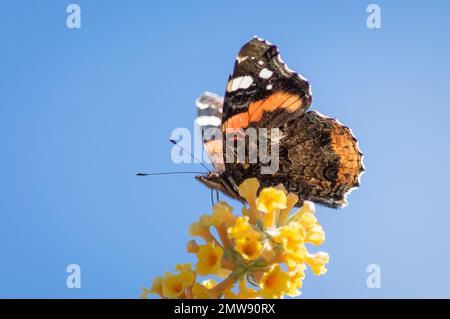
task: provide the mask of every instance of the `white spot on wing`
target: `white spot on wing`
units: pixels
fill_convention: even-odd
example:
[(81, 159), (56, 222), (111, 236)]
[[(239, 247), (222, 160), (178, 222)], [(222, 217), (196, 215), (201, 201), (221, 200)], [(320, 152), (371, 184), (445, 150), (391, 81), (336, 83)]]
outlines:
[(204, 115), (206, 116), (201, 116), (197, 117), (196, 121), (199, 126), (209, 126), (207, 125), (214, 126), (220, 126), (221, 122), (221, 120), (219, 117), (215, 116), (208, 116)]
[(264, 79), (267, 79), (271, 77), (273, 74), (274, 73), (270, 70), (266, 68), (264, 68), (260, 71), (259, 76), (260, 77)]
[(239, 83), (243, 80), (242, 77), (237, 77), (239, 78), (236, 78), (232, 80), (231, 91), (236, 91), (239, 87)]
[(232, 92), (237, 90), (240, 89), (245, 89), (251, 86), (253, 82), (253, 78), (250, 76), (242, 76), (230, 80), (227, 86), (227, 88), (228, 92)]
[(253, 78), (250, 76), (244, 76), (242, 81), (239, 86), (239, 88), (244, 88), (244, 89), (249, 87), (253, 82)]
[(268, 90), (271, 90), (273, 88), (272, 84), (270, 84), (266, 86), (267, 91)]

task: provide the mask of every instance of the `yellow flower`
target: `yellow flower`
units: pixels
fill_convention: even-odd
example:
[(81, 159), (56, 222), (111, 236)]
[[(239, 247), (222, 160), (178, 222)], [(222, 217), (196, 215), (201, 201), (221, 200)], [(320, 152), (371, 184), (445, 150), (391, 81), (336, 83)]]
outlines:
[(256, 205), (257, 194), (260, 184), (256, 178), (249, 178), (239, 185), (239, 195), (246, 200), (250, 207), (250, 209), (243, 210), (250, 219), (250, 222), (254, 224), (260, 217), (260, 212), (258, 212)]
[(290, 272), (290, 279), (289, 292), (286, 294), (292, 297), (295, 297), (300, 295), (302, 293), (298, 290), (302, 288), (304, 277), (305, 279), (305, 268), (306, 268), (304, 264), (297, 264), (294, 271)]
[(177, 264), (175, 268), (175, 270), (180, 271), (191, 271), (192, 273), (192, 265), (189, 263), (185, 263), (187, 264)]
[(201, 284), (197, 283), (195, 283), (191, 290), (192, 298), (197, 299), (210, 299), (212, 298), (208, 292), (207, 288)]
[(259, 298), (259, 294), (258, 291), (252, 288), (248, 288), (245, 279), (243, 279), (239, 281), (239, 291), (237, 294), (235, 293), (230, 289), (224, 292), (224, 297), (227, 299), (254, 299)]
[(191, 271), (186, 270), (182, 270), (179, 274), (175, 275), (168, 272), (166, 272), (162, 281), (162, 293), (163, 297), (170, 298), (178, 298), (184, 294), (186, 289), (194, 284), (195, 278), (195, 274)]
[(253, 238), (258, 239), (261, 237), (261, 234), (253, 228), (253, 227), (249, 222), (249, 217), (247, 216), (243, 216), (236, 218), (235, 224), (231, 227), (228, 228), (228, 234), (230, 238), (236, 240), (245, 239), (249, 239)]
[(193, 236), (203, 237), (204, 233), (208, 232), (209, 234), (209, 226), (205, 225), (198, 221), (197, 221), (193, 223), (192, 223), (189, 229), (189, 233), (192, 237)]
[(288, 220), (289, 214), (298, 201), (298, 197), (296, 194), (292, 193), (289, 193), (285, 196), (287, 197), (286, 208), (282, 209), (280, 213), (279, 222), (280, 225), (282, 225), (286, 224), (287, 220)]
[(305, 237), (306, 237), (306, 233), (302, 225), (296, 222), (290, 222), (289, 224), (278, 229), (278, 234), (273, 235), (273, 239), (277, 242), (281, 243), (283, 247), (285, 252), (289, 254), (297, 254), (300, 249), (301, 251), (301, 246), (303, 246)]
[(230, 243), (229, 239), (227, 235), (227, 226), (234, 224), (237, 217), (232, 214), (232, 207), (227, 204), (228, 203), (223, 202), (219, 202), (214, 205), (212, 214), (209, 219), (209, 222), (215, 227), (224, 248), (226, 251), (230, 247)]
[(279, 257), (278, 261), (286, 264), (288, 268), (289, 269), (293, 269), (297, 265), (300, 263), (304, 263), (306, 259), (308, 253), (306, 247), (303, 245), (299, 245), (297, 250), (294, 252), (283, 252)]
[(285, 193), (281, 190), (279, 190), (273, 187), (263, 188), (257, 200), (257, 209), (265, 213), (273, 212), (277, 210), (284, 209), (287, 207), (287, 198)]
[(188, 241), (186, 248), (188, 253), (197, 253), (199, 249), (199, 247), (195, 240), (192, 240)]
[(317, 224), (308, 229), (306, 237), (305, 242), (313, 244), (317, 246), (322, 244), (324, 242), (325, 238), (325, 234), (322, 227), (318, 224)]
[(199, 283), (195, 283), (193, 287), (192, 288), (191, 292), (194, 299), (211, 299), (213, 296), (209, 293), (209, 289), (211, 289), (217, 285), (216, 281), (212, 279), (211, 279), (203, 281), (200, 285)]
[(307, 251), (304, 245), (304, 240), (306, 235), (303, 226), (296, 222), (291, 222), (287, 225), (279, 228), (277, 233), (274, 234), (272, 238), (276, 243), (281, 243), (283, 250), (279, 258), (279, 262), (284, 262), (290, 269), (299, 263), (304, 263), (307, 255)]
[(161, 296), (162, 294), (162, 286), (163, 278), (161, 277), (157, 277), (153, 280), (151, 290), (151, 292), (157, 294)]
[(259, 294), (256, 290), (252, 288), (248, 288), (245, 280), (241, 280), (239, 283), (239, 291), (238, 298), (243, 299), (252, 299), (259, 298)]
[(247, 201), (250, 205), (256, 201), (257, 196), (257, 192), (259, 188), (260, 184), (256, 178), (249, 178), (244, 181), (244, 182), (240, 184), (239, 189), (239, 195)]
[(204, 280), (202, 283), (202, 285), (208, 289), (210, 289), (214, 288), (217, 284), (217, 282), (213, 279), (207, 279), (209, 280)]
[(219, 272), (221, 264), (221, 260), (223, 255), (223, 251), (221, 247), (216, 245), (215, 243), (208, 243), (205, 245), (200, 245), (197, 254), (198, 262), (196, 266), (197, 272), (201, 275), (217, 274)]
[(231, 288), (226, 290), (225, 292), (224, 290), (224, 299), (241, 299), (237, 296), (239, 295), (235, 293), (230, 289), (232, 288), (234, 287), (229, 287)]
[[(210, 215), (203, 215), (189, 227), (189, 234), (204, 239), (207, 243), (201, 246), (194, 239), (187, 242), (187, 252), (196, 254), (198, 260), (193, 271), (191, 264), (176, 264), (177, 274), (165, 273), (164, 277), (158, 277), (153, 280), (151, 289), (143, 289), (142, 298), (146, 298), (149, 293), (156, 293), (162, 298), (198, 299), (225, 298), (282, 298), (286, 295), (294, 297), (300, 295), (307, 264), (311, 267), (313, 274), (322, 275), (327, 271), (325, 267), (329, 260), (328, 254), (321, 252), (310, 254), (306, 248), (306, 244), (321, 245), (326, 237), (324, 231), (314, 214), (314, 206), (312, 202), (305, 201), (300, 209), (290, 216), (291, 211), (298, 202), (298, 196), (292, 193), (288, 193), (282, 184), (275, 187), (269, 187), (259, 190), (260, 184), (256, 178), (251, 178), (244, 181), (239, 187), (239, 195), (248, 202), (248, 206), (242, 208), (242, 216), (234, 215), (232, 207), (222, 200), (214, 205)], [(227, 277), (217, 283), (213, 278), (201, 281), (199, 276)], [(248, 287), (250, 283), (259, 285), (256, 289)]]
[(327, 269), (325, 267), (325, 263), (326, 265), (329, 261), (329, 256), (327, 253), (323, 252), (319, 252), (313, 255), (308, 255), (306, 259), (306, 263), (310, 266), (314, 274), (318, 275), (322, 275), (326, 273)]
[[(221, 268), (217, 273), (216, 275), (222, 278), (226, 277), (230, 275), (232, 271), (227, 269)], [(222, 262), (222, 266), (223, 268), (223, 264)], [(223, 258), (222, 261), (224, 260)]]
[(211, 217), (206, 214), (202, 214), (204, 215), (201, 215), (199, 220), (201, 224), (205, 225), (206, 226), (210, 226), (212, 225), (211, 218)]
[(149, 290), (145, 288), (144, 287), (143, 292), (140, 297), (146, 299), (148, 294), (157, 294), (161, 297), (163, 296), (162, 291), (162, 286), (163, 278), (161, 277), (156, 277), (155, 279), (154, 277), (150, 290)]
[(148, 297), (149, 291), (145, 288), (143, 288), (143, 292), (140, 294), (140, 298), (143, 299), (147, 299)]
[(266, 261), (273, 261), (278, 260), (279, 255), (280, 253), (278, 249), (274, 249), (274, 247), (271, 241), (267, 240), (265, 240), (263, 244), (263, 247), (260, 256), (261, 257)]
[(208, 218), (203, 216), (203, 219), (201, 216), (200, 220), (195, 222), (190, 225), (189, 229), (189, 233), (191, 236), (203, 238), (205, 241), (210, 242), (214, 241), (214, 237), (212, 235), (210, 231), (210, 225), (208, 219), (207, 221)]
[(299, 216), (300, 217), (296, 220), (300, 223), (307, 229), (308, 229), (316, 225), (317, 223), (317, 219), (314, 214), (309, 212), (306, 212)]
[(248, 260), (254, 260), (260, 257), (260, 253), (263, 247), (261, 241), (253, 237), (254, 238), (242, 238), (235, 241), (235, 248), (242, 256), (243, 257)]
[(279, 264), (274, 264), (268, 272), (264, 273), (260, 282), (259, 283), (260, 289), (261, 287), (260, 293), (264, 298), (277, 299), (282, 298), (284, 294), (288, 293), (290, 290), (290, 277), (288, 273), (282, 270)]
[(226, 203), (227, 202), (219, 201), (221, 202), (216, 203), (213, 208), (213, 213), (210, 220), (212, 225), (216, 226), (216, 227), (224, 223), (229, 225), (234, 224), (234, 223), (237, 217), (232, 214), (233, 208)]
[(314, 214), (315, 212), (315, 207), (313, 202), (308, 201), (304, 201), (302, 207), (293, 215), (291, 219), (292, 221), (296, 221), (301, 218), (302, 215), (306, 213)]

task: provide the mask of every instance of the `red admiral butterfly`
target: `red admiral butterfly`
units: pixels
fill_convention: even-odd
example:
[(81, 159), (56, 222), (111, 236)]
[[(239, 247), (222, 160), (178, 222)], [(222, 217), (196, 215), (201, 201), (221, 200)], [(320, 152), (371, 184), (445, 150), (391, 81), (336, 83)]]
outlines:
[[(335, 120), (324, 116), (315, 111), (306, 112), (312, 101), (312, 96), (309, 83), (305, 78), (289, 69), (282, 61), (277, 47), (259, 38), (255, 37), (242, 47), (236, 59), (233, 73), (229, 76), (224, 99), (207, 91), (197, 99), (198, 113), (197, 122), (205, 133), (211, 128), (219, 128), (222, 136), (204, 137), (204, 146), (214, 164), (214, 171), (204, 176), (196, 176), (197, 179), (210, 188), (218, 190), (239, 200), (238, 186), (247, 178), (257, 177), (262, 187), (273, 186), (281, 183), (290, 192), (297, 194), (299, 199), (312, 201), (333, 208), (346, 206), (346, 195), (359, 186), (359, 179), (364, 169), (362, 161), (363, 156), (358, 147), (356, 139), (349, 128)], [(234, 141), (240, 137), (245, 141), (242, 131), (249, 128), (266, 129), (278, 128), (281, 135), (276, 139), (279, 158), (278, 170), (270, 174), (261, 174), (262, 161), (250, 162), (248, 157), (241, 161), (236, 160), (237, 149)], [(274, 139), (267, 133), (264, 137), (273, 145)], [(231, 147), (232, 158), (224, 150)], [(241, 135), (235, 133), (241, 130)], [(297, 204), (302, 206), (302, 200)], [(245, 147), (250, 150), (250, 146)]]

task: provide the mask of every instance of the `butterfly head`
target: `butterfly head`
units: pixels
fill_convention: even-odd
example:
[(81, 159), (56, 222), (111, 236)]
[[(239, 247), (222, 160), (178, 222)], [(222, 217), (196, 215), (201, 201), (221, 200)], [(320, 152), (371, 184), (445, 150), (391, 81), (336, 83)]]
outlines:
[(196, 179), (206, 186), (211, 189), (215, 189), (222, 190), (222, 185), (221, 178), (219, 174), (215, 172), (211, 172), (205, 175), (201, 175), (195, 176)]
[(216, 172), (211, 172), (205, 175), (194, 176), (195, 178), (210, 189), (217, 190), (228, 196), (232, 198), (238, 199), (240, 201), (244, 200), (239, 196), (238, 191), (233, 186), (228, 183), (226, 178), (223, 177), (220, 173)]

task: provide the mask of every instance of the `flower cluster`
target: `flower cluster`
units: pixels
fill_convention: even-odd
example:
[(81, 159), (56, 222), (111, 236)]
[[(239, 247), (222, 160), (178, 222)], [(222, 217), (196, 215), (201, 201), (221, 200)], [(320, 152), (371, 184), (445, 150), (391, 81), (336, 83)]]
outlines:
[[(313, 203), (305, 201), (300, 209), (291, 213), (299, 198), (294, 194), (288, 192), (281, 186), (264, 188), (259, 191), (260, 185), (256, 178), (249, 178), (239, 186), (239, 195), (248, 202), (248, 207), (242, 207), (242, 216), (235, 215), (231, 206), (222, 201), (215, 204), (211, 215), (204, 215), (190, 226), (190, 234), (201, 239), (202, 243), (192, 240), (188, 241), (187, 248), (188, 253), (196, 254), (197, 262), (194, 268), (189, 264), (177, 264), (175, 274), (167, 272), (164, 276), (155, 278), (150, 289), (144, 289), (142, 297), (146, 297), (149, 293), (156, 294), (163, 298), (282, 298), (286, 295), (291, 296), (299, 296), (306, 269), (308, 265), (314, 274), (321, 275), (326, 272), (325, 264), (330, 260), (328, 254), (323, 252), (309, 253), (304, 244), (321, 245), (325, 238), (324, 230), (315, 217)], [(214, 276), (225, 278), (219, 283), (212, 279), (200, 281), (201, 276)]]

